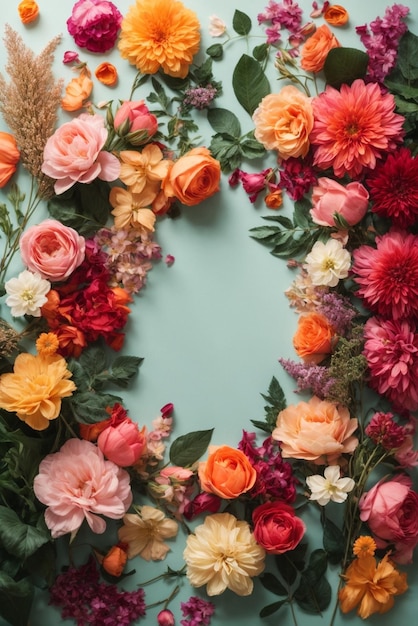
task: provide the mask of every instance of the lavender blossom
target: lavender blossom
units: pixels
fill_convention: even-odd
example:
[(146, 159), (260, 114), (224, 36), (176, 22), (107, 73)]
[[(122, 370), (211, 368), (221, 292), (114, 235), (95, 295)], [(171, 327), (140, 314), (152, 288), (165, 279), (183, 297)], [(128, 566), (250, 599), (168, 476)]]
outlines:
[(209, 106), (217, 95), (219, 91), (210, 84), (205, 87), (199, 87), (193, 88), (186, 90), (184, 99), (183, 100), (183, 105), (187, 107), (192, 107), (197, 109), (202, 110), (209, 107)]
[(288, 359), (282, 358), (278, 360), (287, 373), (295, 379), (298, 387), (297, 392), (309, 389), (317, 396), (322, 399), (326, 397), (334, 383), (334, 379), (329, 376), (327, 367), (318, 365), (301, 363)]

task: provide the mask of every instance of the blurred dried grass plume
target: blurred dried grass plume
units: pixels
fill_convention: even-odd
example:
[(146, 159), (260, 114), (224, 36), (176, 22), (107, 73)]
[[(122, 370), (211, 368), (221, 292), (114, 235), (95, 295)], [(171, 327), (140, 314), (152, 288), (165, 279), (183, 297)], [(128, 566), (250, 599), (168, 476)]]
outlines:
[(54, 132), (57, 122), (63, 82), (55, 80), (52, 70), (55, 50), (61, 39), (60, 35), (51, 40), (37, 57), (26, 45), (16, 31), (6, 23), (4, 41), (8, 56), (6, 70), (10, 77), (10, 83), (0, 72), (0, 110), (6, 123), (14, 135), (21, 154), (21, 163), (38, 182), (38, 195), (43, 198), (49, 198), (54, 194), (53, 187), (54, 181), (42, 173), (43, 151), (47, 140)]

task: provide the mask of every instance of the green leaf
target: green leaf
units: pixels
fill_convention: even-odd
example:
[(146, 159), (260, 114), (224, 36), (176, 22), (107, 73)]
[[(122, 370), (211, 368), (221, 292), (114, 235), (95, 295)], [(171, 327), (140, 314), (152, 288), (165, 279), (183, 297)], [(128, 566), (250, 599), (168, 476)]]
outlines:
[(241, 132), (241, 128), (239, 120), (235, 114), (228, 110), (223, 108), (208, 109), (207, 116), (208, 121), (216, 133), (225, 134), (225, 135), (239, 139)]
[(113, 407), (115, 403), (122, 403), (122, 398), (112, 394), (96, 393), (93, 391), (87, 391), (89, 392), (75, 393), (73, 397), (67, 400), (70, 404), (75, 417), (80, 423), (92, 424), (107, 418), (106, 408)]
[(323, 70), (325, 75), (326, 83), (335, 88), (339, 89), (343, 83), (350, 85), (356, 78), (364, 78), (367, 72), (367, 68), (369, 60), (368, 55), (363, 51), (357, 49), (344, 47), (339, 47), (330, 50), (325, 61)]
[(169, 456), (171, 463), (178, 466), (184, 467), (193, 465), (206, 451), (211, 439), (214, 428), (209, 430), (195, 431), (179, 437), (174, 441), (170, 447)]
[(12, 626), (28, 626), (34, 594), (34, 589), (32, 584), (26, 579), (15, 581), (4, 573), (0, 571), (0, 616), (6, 620)]
[(79, 362), (83, 369), (85, 376), (86, 374), (92, 383), (100, 373), (106, 368), (107, 364), (106, 354), (103, 349), (99, 347), (93, 346), (83, 352), (79, 358)]
[(264, 43), (253, 48), (253, 55), (255, 59), (259, 62), (262, 62), (268, 57), (269, 45), (265, 43)]
[(131, 356), (122, 356), (116, 358), (113, 362), (111, 368), (111, 373), (109, 379), (115, 384), (122, 388), (126, 388), (134, 377), (138, 374), (139, 366), (143, 362), (143, 358)]
[(266, 606), (260, 611), (259, 616), (262, 618), (267, 617), (275, 613), (276, 612), (284, 605), (288, 602), (288, 598), (283, 600), (279, 601)]
[(418, 36), (408, 30), (401, 38), (398, 47), (397, 63), (396, 64), (399, 68), (402, 74), (408, 82), (418, 80)]
[(250, 420), (253, 425), (257, 428), (269, 434), (271, 433), (273, 429), (268, 423), (257, 420)]
[(14, 511), (4, 506), (0, 506), (0, 542), (9, 553), (24, 561), (31, 555), (41, 546), (51, 540), (48, 532), (22, 522)]
[(250, 17), (246, 14), (239, 10), (235, 10), (232, 24), (234, 31), (238, 34), (244, 36), (250, 32), (252, 24)]
[(268, 572), (267, 573), (260, 575), (259, 579), (264, 588), (278, 596), (288, 596), (288, 591), (278, 579), (279, 578)]
[(253, 57), (243, 54), (234, 69), (232, 81), (234, 92), (239, 102), (248, 113), (252, 115), (262, 99), (271, 92), (269, 82), (260, 65)]
[(217, 60), (221, 60), (223, 57), (223, 46), (220, 44), (213, 44), (213, 45), (206, 49), (206, 54), (207, 54), (213, 59)]
[(277, 379), (273, 376), (268, 389), (268, 395), (261, 394), (263, 398), (271, 404), (278, 412), (284, 409), (287, 405), (285, 396), (282, 388), (280, 384)]
[(313, 224), (310, 213), (310, 209), (312, 208), (312, 202), (304, 198), (300, 200), (295, 202), (293, 218), (294, 224), (300, 228), (305, 229), (311, 227)]
[(244, 139), (240, 144), (242, 152), (245, 157), (249, 159), (258, 158), (262, 157), (266, 151), (263, 145), (259, 142), (252, 138)]
[(298, 575), (303, 569), (305, 565), (305, 555), (307, 548), (307, 544), (299, 544), (296, 549), (283, 554), (275, 556), (275, 561), (281, 576), (288, 585), (290, 586), (294, 584)]
[(310, 585), (309, 581), (302, 575), (300, 584), (295, 592), (294, 597), (298, 605), (305, 611), (315, 614), (319, 614), (329, 606), (332, 596), (331, 587), (325, 576), (323, 576), (316, 580), (314, 585)]
[(323, 540), (323, 545), (328, 557), (328, 559), (331, 563), (336, 564), (340, 562), (344, 554), (344, 536), (342, 532), (333, 521), (326, 517), (325, 518), (323, 526), (324, 527)]

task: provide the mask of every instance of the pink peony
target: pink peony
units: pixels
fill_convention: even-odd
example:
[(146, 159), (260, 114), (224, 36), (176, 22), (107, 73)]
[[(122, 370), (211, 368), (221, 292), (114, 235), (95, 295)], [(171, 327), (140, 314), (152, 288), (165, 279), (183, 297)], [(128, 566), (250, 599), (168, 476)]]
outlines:
[(92, 52), (102, 53), (108, 51), (115, 45), (116, 41), (123, 17), (115, 5), (111, 2), (107, 0), (80, 0), (74, 4), (71, 17), (67, 21), (67, 26), (69, 34), (74, 37), (75, 42), (79, 47), (84, 48)]
[(37, 498), (48, 507), (45, 512), (45, 522), (51, 533), (52, 537), (56, 538), (68, 533), (77, 533), (85, 518), (94, 533), (104, 533), (107, 523), (98, 515), (104, 515), (112, 519), (121, 519), (129, 508), (132, 501), (129, 474), (110, 461), (105, 460), (101, 451), (92, 442), (76, 439), (69, 439), (58, 452), (48, 455), (41, 461), (38, 474), (34, 480), (34, 491)]
[(32, 272), (40, 274), (42, 278), (54, 282), (61, 281), (69, 277), (72, 273), (83, 261), (85, 257), (85, 239), (73, 229), (64, 225), (57, 220), (47, 219), (42, 222), (27, 229), (20, 238), (20, 250), (23, 262)]
[(312, 196), (313, 207), (310, 212), (314, 222), (319, 225), (332, 227), (339, 226), (338, 217), (342, 217), (345, 222), (350, 226), (357, 224), (364, 216), (367, 210), (369, 194), (363, 185), (357, 182), (353, 182), (349, 183), (345, 186), (333, 180), (326, 177), (322, 177), (317, 180), (317, 185), (313, 187)]
[(97, 178), (107, 181), (113, 181), (118, 178), (120, 170), (120, 163), (116, 156), (102, 150), (107, 138), (107, 132), (102, 117), (98, 115), (81, 114), (78, 118), (64, 124), (47, 140), (44, 150), (44, 161), (42, 165), (42, 172), (56, 180), (54, 188), (57, 194), (61, 194), (73, 186), (76, 182), (89, 183)]

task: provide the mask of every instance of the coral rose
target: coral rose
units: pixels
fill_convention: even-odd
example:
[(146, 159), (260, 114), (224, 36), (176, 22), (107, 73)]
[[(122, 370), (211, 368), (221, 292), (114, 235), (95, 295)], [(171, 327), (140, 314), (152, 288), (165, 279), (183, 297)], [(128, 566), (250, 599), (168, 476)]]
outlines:
[(232, 499), (250, 490), (255, 484), (257, 473), (244, 453), (229, 446), (209, 446), (209, 456), (207, 460), (199, 463), (198, 474), (202, 489), (207, 492), (220, 496), (221, 498)]
[(75, 42), (79, 47), (84, 48), (92, 52), (102, 53), (108, 51), (115, 45), (122, 20), (122, 15), (115, 5), (111, 2), (107, 0), (80, 0), (74, 4), (71, 16), (67, 21), (67, 26), (69, 34), (74, 37)]
[(85, 257), (85, 239), (73, 229), (54, 219), (47, 219), (42, 222), (27, 229), (20, 238), (20, 250), (23, 262), (32, 272), (40, 274), (43, 278), (53, 282), (61, 281), (69, 277), (72, 273), (83, 261)]
[(333, 4), (328, 6), (324, 13), (324, 18), (330, 25), (335, 26), (342, 26), (346, 24), (349, 19), (349, 15), (347, 11), (342, 5)]
[(98, 435), (97, 444), (99, 448), (103, 453), (105, 457), (121, 467), (127, 467), (136, 463), (147, 447), (146, 432), (145, 426), (140, 430), (137, 424), (127, 417), (122, 416), (116, 411), (107, 427)]
[(340, 47), (341, 45), (331, 31), (328, 26), (324, 24), (318, 28), (315, 32), (306, 42), (303, 46), (301, 52), (301, 58), (300, 65), (303, 70), (316, 73), (322, 70), (327, 56), (330, 50), (337, 47)]
[(333, 465), (337, 464), (341, 455), (345, 453), (352, 453), (358, 445), (358, 439), (353, 435), (358, 425), (357, 419), (351, 418), (348, 409), (314, 396), (307, 402), (301, 402), (296, 405), (290, 405), (278, 414), (275, 428), (272, 433), (273, 439), (279, 441), (283, 458), (296, 458), (311, 461), (318, 465), (327, 463)]
[(285, 87), (277, 94), (269, 94), (263, 98), (253, 115), (253, 119), (255, 126), (255, 138), (269, 150), (277, 150), (280, 158), (285, 159), (292, 157), (303, 157), (307, 155), (310, 146), (309, 137), (314, 125), (313, 112), (310, 99), (295, 87), (291, 85)]
[(10, 133), (4, 132), (0, 132), (0, 188), (4, 187), (16, 171), (18, 162), (20, 158), (20, 153), (17, 146), (15, 138)]
[(363, 218), (367, 211), (368, 205), (369, 194), (365, 187), (359, 182), (350, 182), (345, 186), (332, 179), (325, 177), (320, 177), (317, 182), (312, 191), (312, 199), (313, 207), (310, 212), (312, 218), (315, 223), (322, 226), (341, 227), (341, 223), (337, 220), (340, 216), (350, 227), (356, 224)]
[(306, 528), (304, 522), (296, 516), (293, 507), (283, 502), (276, 501), (274, 502), (267, 502), (257, 507), (253, 512), (254, 536), (258, 543), (270, 554), (282, 554), (290, 550), (295, 549), (300, 542), (305, 532)]
[(332, 352), (333, 346), (333, 340), (335, 336), (335, 331), (324, 315), (314, 312), (303, 315), (299, 317), (298, 326), (293, 338), (293, 344), (296, 352), (301, 359), (306, 363), (318, 364), (322, 361)]
[(209, 150), (203, 147), (198, 147), (191, 150), (179, 158), (170, 169), (168, 177), (163, 183), (163, 188), (167, 196), (174, 196), (183, 204), (189, 206), (194, 206), (218, 192), (221, 174), (221, 170), (219, 162), (211, 156)]

